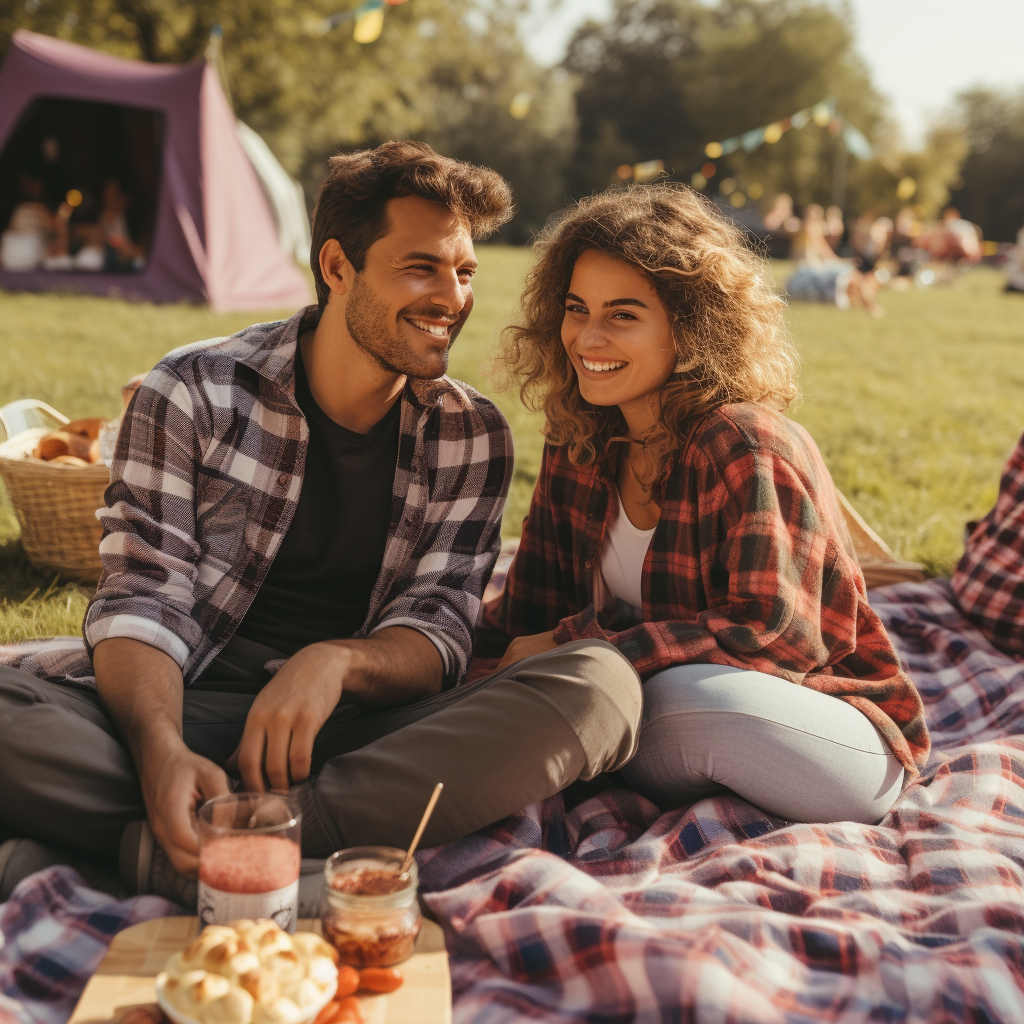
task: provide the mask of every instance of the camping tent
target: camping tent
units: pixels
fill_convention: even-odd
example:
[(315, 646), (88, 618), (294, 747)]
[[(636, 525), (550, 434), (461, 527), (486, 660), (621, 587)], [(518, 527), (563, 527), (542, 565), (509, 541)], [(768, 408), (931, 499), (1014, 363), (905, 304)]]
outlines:
[[(111, 177), (121, 182), (133, 201), (128, 213), (131, 237), (149, 250), (143, 266), (123, 272), (89, 272), (76, 269), (0, 271), (0, 286), (13, 290), (72, 290), (158, 301), (205, 301), (218, 310), (295, 308), (311, 300), (309, 282), (294, 262), (297, 225), (279, 231), (269, 196), (282, 191), (257, 172), (240, 141), (235, 120), (214, 67), (203, 62), (179, 67), (124, 60), (43, 35), (18, 30), (0, 74), (0, 227), (5, 226), (18, 199), (20, 175), (29, 174), (45, 183), (51, 197), (64, 195), (66, 187), (84, 207), (72, 214), (72, 223)], [(274, 205), (287, 210), (289, 200), (282, 198)], [(293, 251), (282, 250), (284, 239)]]

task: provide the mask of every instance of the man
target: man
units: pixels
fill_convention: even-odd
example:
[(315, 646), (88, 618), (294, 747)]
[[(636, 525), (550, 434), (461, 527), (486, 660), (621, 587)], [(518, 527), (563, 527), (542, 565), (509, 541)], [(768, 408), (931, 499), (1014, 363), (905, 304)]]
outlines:
[[(0, 818), (10, 833), (103, 858), (118, 853), (128, 887), (189, 899), (183, 880), (197, 873), (196, 807), (241, 782), (246, 790), (290, 789), (303, 810), (302, 849), (312, 858), (364, 842), (406, 846), (433, 785), (442, 780), (446, 788), (423, 843), (453, 840), (583, 778), (616, 768), (632, 755), (639, 725), (640, 685), (629, 663), (606, 644), (586, 641), (520, 661), (474, 685), (456, 686), (466, 672), (480, 599), (498, 551), (500, 516), (512, 469), (511, 435), (498, 410), (475, 391), (444, 376), (449, 351), (473, 306), (474, 245), (512, 215), (509, 188), (495, 172), (440, 157), (423, 144), (404, 142), (333, 159), (315, 210), (311, 261), (319, 302), (285, 322), (256, 325), (232, 337), (179, 349), (162, 360), (138, 390), (121, 429), (103, 517), (103, 577), (83, 624), (96, 682), (50, 681), (16, 668), (0, 669)], [(7, 843), (5, 889), (32, 861)]]

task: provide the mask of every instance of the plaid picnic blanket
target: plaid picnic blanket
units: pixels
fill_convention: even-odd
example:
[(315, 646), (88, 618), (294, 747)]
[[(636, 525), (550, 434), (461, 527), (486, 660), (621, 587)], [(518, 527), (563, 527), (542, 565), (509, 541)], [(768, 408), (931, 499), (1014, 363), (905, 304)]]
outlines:
[(1024, 663), (1000, 653), (958, 612), (946, 580), (876, 590), (871, 597), (922, 693), (935, 748), (926, 771), (879, 826), (791, 824), (768, 816), (737, 797), (713, 798), (661, 815), (653, 804), (625, 790), (612, 789), (567, 812), (559, 796), (485, 831), (423, 856), (420, 875), (426, 901), (444, 924), (453, 967), (458, 1024), (516, 1021), (785, 1022), (1024, 1022), (1024, 737)]
[[(451, 957), (457, 1024), (494, 1024), (532, 1019), (553, 1022), (714, 1022), (720, 1024), (866, 1024), (873, 1022), (1012, 1024), (1024, 1023), (1024, 736), (1024, 663), (998, 651), (960, 612), (946, 580), (874, 590), (870, 597), (922, 693), (934, 745), (926, 771), (879, 826), (793, 824), (770, 817), (736, 797), (719, 797), (665, 813), (635, 794), (613, 787), (568, 810), (561, 795), (456, 843), (420, 854), (423, 898), (444, 926)], [(0, 951), (0, 991), (22, 1001), (24, 1024), (60, 1024), (110, 936), (128, 921), (124, 903), (94, 910), (61, 868), (27, 879), (0, 913), (0, 928), (16, 949)], [(61, 947), (61, 927), (81, 946)]]
[(71, 1014), (88, 978), (98, 966), (114, 936), (123, 929), (146, 920), (183, 912), (175, 904), (156, 896), (140, 896), (120, 902), (87, 888), (78, 874), (69, 867), (53, 867), (26, 878), (0, 908), (0, 1024), (63, 1024)]

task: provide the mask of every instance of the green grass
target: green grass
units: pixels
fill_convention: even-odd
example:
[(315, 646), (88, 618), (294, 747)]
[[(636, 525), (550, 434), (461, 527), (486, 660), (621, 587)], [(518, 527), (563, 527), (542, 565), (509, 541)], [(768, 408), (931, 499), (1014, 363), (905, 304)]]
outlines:
[[(803, 399), (791, 412), (816, 438), (837, 483), (900, 557), (924, 563), (931, 574), (948, 573), (960, 553), (963, 522), (987, 511), (995, 498), (1000, 467), (1024, 426), (1024, 298), (1000, 295), (1001, 274), (980, 268), (947, 287), (922, 292), (882, 293), (887, 315), (881, 320), (822, 306), (797, 304), (790, 311), (791, 329), (803, 357)], [(120, 386), (129, 376), (148, 369), (167, 350), (194, 340), (229, 333), (264, 316), (216, 313), (189, 306), (155, 307), (103, 299), (0, 293), (0, 321), (5, 325), (0, 351), (0, 404), (22, 397), (41, 398), (71, 417), (116, 414)], [(18, 527), (5, 497), (0, 492), (0, 643), (31, 636), (78, 633), (89, 591), (30, 567), (17, 542)], [(450, 372), (488, 393), (494, 391), (484, 375), (499, 328), (514, 314), (521, 282), (531, 258), (523, 249), (481, 246), (475, 310), (452, 354)], [(541, 453), (540, 421), (523, 410), (514, 392), (494, 396), (512, 425), (517, 453), (515, 476), (505, 516), (505, 534), (515, 536), (527, 508)]]

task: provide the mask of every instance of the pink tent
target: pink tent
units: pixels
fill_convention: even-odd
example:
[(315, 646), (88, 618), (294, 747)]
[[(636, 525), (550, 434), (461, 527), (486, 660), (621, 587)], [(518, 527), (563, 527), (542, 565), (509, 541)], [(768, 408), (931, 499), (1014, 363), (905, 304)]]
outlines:
[(116, 295), (150, 301), (205, 301), (218, 310), (296, 308), (310, 301), (312, 291), (305, 275), (281, 249), (270, 203), (236, 135), (236, 122), (213, 67), (203, 62), (179, 67), (124, 60), (43, 35), (18, 30), (0, 74), (0, 228), (4, 228), (19, 197), (19, 183), (30, 179), (46, 185), (51, 204), (72, 188), (89, 203), (110, 177), (119, 180), (131, 197), (129, 220), (133, 240), (142, 241), (149, 255), (133, 270), (89, 272), (76, 269), (0, 271), (0, 287), (12, 290), (66, 290)]

